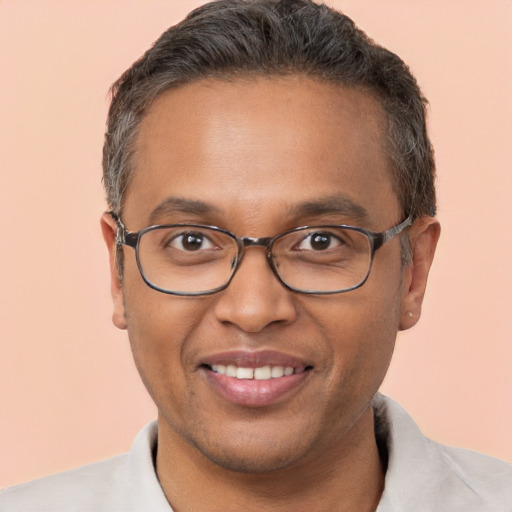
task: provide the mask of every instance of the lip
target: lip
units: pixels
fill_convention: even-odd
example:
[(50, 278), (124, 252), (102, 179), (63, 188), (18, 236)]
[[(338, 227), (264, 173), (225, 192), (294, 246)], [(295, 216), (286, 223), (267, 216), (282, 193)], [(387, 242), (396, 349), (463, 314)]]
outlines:
[(229, 365), (231, 364), (240, 367), (255, 368), (261, 366), (289, 366), (295, 368), (304, 368), (312, 365), (311, 363), (303, 359), (287, 354), (273, 350), (253, 351), (237, 350), (239, 351), (232, 351), (215, 354), (202, 358), (201, 365), (213, 366), (214, 364)]
[[(275, 351), (261, 351), (257, 352), (239, 351), (233, 351), (213, 355), (203, 359), (200, 368), (211, 388), (222, 397), (233, 404), (248, 407), (264, 407), (282, 401), (299, 389), (307, 379), (313, 366), (304, 360), (290, 355)], [(292, 367), (300, 371), (299, 373), (266, 380), (246, 379), (239, 379), (214, 372), (210, 367), (214, 365), (234, 365), (239, 367), (254, 368), (265, 366), (275, 366)]]

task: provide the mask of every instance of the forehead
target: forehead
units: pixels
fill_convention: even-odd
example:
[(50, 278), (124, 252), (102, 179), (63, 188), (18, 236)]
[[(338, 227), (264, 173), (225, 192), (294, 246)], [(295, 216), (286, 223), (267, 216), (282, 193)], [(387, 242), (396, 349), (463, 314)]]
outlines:
[(252, 210), (255, 218), (263, 208), (293, 210), (295, 204), (310, 201), (319, 197), (339, 195), (370, 210), (396, 210), (397, 202), (392, 189), (384, 138), (384, 115), (378, 102), (369, 94), (359, 89), (349, 88), (304, 77), (290, 77), (225, 80), (204, 80), (166, 91), (155, 100), (142, 121), (137, 138), (132, 177), (125, 201), (126, 215), (133, 211), (137, 221), (144, 222), (159, 203), (170, 196), (207, 202), (220, 211), (237, 215), (237, 210)]

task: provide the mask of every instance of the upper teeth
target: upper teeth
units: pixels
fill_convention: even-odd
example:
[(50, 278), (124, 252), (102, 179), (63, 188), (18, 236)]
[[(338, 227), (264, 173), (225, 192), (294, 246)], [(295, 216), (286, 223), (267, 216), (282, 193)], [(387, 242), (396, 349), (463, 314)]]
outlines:
[(238, 367), (234, 365), (222, 365), (212, 365), (212, 370), (217, 373), (240, 379), (244, 379), (267, 380), (273, 378), (277, 378), (294, 374), (294, 367), (274, 366), (266, 366), (255, 368)]

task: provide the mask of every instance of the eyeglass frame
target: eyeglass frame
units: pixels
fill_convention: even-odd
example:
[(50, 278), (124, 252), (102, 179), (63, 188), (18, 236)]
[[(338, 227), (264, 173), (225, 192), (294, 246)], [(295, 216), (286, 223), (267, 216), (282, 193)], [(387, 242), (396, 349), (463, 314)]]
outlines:
[[(328, 295), (348, 292), (361, 287), (366, 283), (372, 268), (375, 252), (388, 242), (413, 224), (413, 216), (409, 215), (406, 219), (384, 231), (378, 232), (359, 227), (348, 225), (310, 225), (293, 228), (277, 234), (272, 237), (239, 237), (233, 233), (217, 226), (197, 224), (184, 224), (180, 223), (151, 225), (136, 232), (128, 231), (118, 215), (113, 210), (105, 212), (113, 218), (117, 226), (115, 242), (116, 246), (121, 245), (132, 247), (135, 251), (136, 260), (139, 271), (145, 283), (151, 288), (162, 293), (178, 296), (205, 296), (217, 293), (227, 288), (234, 277), (240, 266), (246, 247), (262, 247), (266, 249), (266, 258), (273, 273), (281, 284), (289, 290), (298, 293), (310, 295)], [(171, 228), (173, 227), (206, 228), (227, 235), (235, 241), (238, 249), (237, 256), (231, 275), (226, 283), (221, 286), (210, 290), (197, 292), (183, 292), (168, 290), (160, 287), (151, 282), (146, 275), (140, 261), (139, 252), (139, 241), (145, 233), (159, 229)], [(358, 284), (348, 288), (339, 290), (319, 291), (301, 290), (290, 285), (282, 279), (275, 265), (272, 250), (274, 243), (279, 239), (291, 233), (314, 228), (324, 229), (329, 228), (346, 229), (359, 232), (368, 238), (370, 245), (370, 259), (367, 272), (363, 280)]]

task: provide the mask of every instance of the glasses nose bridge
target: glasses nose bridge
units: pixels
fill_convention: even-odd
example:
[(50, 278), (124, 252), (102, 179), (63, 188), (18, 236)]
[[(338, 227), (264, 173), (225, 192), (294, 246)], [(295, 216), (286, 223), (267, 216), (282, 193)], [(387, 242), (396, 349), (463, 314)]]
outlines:
[(263, 247), (265, 250), (265, 254), (267, 259), (271, 260), (271, 246), (273, 239), (272, 237), (254, 237), (244, 236), (237, 239), (238, 249), (239, 247), (238, 254), (239, 254), (238, 259), (240, 263), (245, 253), (245, 249), (249, 247)]
[(272, 237), (259, 237), (261, 238), (244, 236), (240, 240), (242, 249), (247, 248), (245, 247), (260, 246), (268, 249), (272, 240)]
[(254, 237), (244, 236), (238, 239), (239, 243), (239, 258), (241, 260), (246, 248), (251, 247), (264, 247), (267, 258), (271, 258), (271, 252), (270, 250), (273, 239), (272, 237)]
[(265, 249), (265, 255), (268, 263), (271, 269), (274, 274), (276, 273), (272, 261), (272, 256), (271, 249), (274, 238), (272, 237), (254, 237), (244, 236), (240, 238), (236, 238), (238, 246), (238, 256), (234, 271), (236, 272), (240, 266), (244, 257), (245, 249), (249, 247), (261, 247)]

